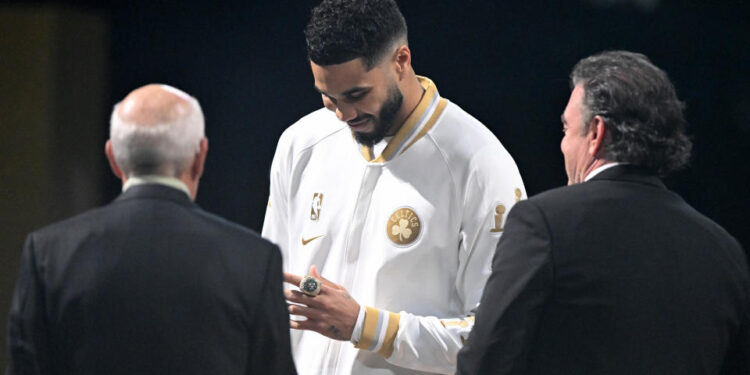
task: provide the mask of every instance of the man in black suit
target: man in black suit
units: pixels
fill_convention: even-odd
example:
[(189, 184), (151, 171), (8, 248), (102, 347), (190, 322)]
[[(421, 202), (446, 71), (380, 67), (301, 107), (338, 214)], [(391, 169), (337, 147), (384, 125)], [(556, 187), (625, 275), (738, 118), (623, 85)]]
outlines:
[(283, 293), (280, 249), (251, 231), (205, 212), (194, 203), (208, 148), (202, 112), (197, 101), (185, 93), (165, 85), (147, 85), (132, 92), (112, 111), (110, 140), (106, 144), (106, 155), (114, 172), (123, 182), (123, 194), (110, 204), (29, 234), (22, 255), (20, 273), (9, 317), (10, 373), (18, 374), (295, 374), (290, 351), (288, 318)]
[(562, 117), (565, 135), (561, 144), (570, 186), (551, 190), (514, 205), (492, 264), (493, 269), (476, 315), (476, 324), (458, 358), (458, 374), (685, 374), (750, 373), (750, 279), (747, 261), (740, 244), (718, 225), (693, 209), (676, 194), (666, 189), (659, 177), (686, 164), (691, 146), (684, 133), (683, 107), (665, 73), (640, 54), (620, 51), (599, 54), (579, 61), (571, 75), (572, 95)]

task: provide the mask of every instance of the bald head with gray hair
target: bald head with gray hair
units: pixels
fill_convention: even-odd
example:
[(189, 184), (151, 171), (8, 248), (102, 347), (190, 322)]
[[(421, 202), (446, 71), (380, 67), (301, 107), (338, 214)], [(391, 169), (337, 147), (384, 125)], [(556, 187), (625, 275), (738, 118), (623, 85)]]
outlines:
[(187, 169), (198, 152), (200, 142), (204, 137), (204, 118), (198, 100), (171, 86), (152, 84), (137, 89), (131, 93), (121, 102), (115, 105), (111, 118), (110, 136), (115, 160), (124, 174), (129, 177), (143, 175), (159, 175), (173, 177), (178, 177)]
[(197, 190), (198, 180), (201, 176), (208, 146), (204, 133), (204, 116), (197, 100), (179, 89), (164, 84), (151, 84), (138, 88), (127, 95), (123, 101), (115, 105), (110, 122), (110, 138), (106, 146), (106, 153), (115, 174), (125, 182), (129, 178), (138, 176), (155, 175), (180, 179), (186, 184), (194, 197)]

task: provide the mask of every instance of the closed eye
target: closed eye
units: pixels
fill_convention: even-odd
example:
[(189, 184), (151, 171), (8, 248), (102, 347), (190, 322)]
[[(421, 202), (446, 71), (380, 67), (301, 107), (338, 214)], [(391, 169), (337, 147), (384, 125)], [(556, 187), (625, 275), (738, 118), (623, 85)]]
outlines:
[(346, 101), (351, 102), (355, 102), (363, 98), (368, 94), (370, 90), (360, 90), (362, 91), (358, 91), (350, 93), (349, 93), (344, 97)]

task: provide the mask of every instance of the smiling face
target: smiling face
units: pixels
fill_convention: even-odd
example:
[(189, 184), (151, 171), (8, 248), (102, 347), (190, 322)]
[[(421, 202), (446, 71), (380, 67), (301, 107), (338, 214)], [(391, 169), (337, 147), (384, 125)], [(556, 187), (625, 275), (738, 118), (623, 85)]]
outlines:
[(403, 105), (403, 96), (390, 70), (391, 66), (387, 61), (374, 67), (368, 71), (360, 57), (340, 64), (328, 65), (323, 66), (310, 62), (315, 82), (315, 87), (321, 94), (324, 106), (335, 113), (338, 119), (347, 123), (357, 142), (366, 146), (371, 146), (383, 139), (387, 135), (393, 135), (398, 129), (398, 117)]

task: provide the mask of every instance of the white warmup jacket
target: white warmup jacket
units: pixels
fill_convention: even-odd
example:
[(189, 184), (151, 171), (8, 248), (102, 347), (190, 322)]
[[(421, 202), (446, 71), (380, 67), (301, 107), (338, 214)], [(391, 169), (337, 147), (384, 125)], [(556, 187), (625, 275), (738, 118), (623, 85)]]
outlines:
[(423, 372), (454, 373), (457, 354), (473, 325), (473, 310), (477, 306), (490, 271), (491, 259), (502, 231), (506, 215), (514, 203), (526, 196), (522, 180), (513, 159), (489, 130), (456, 105), (440, 97), (430, 79), (419, 77), (426, 91), (417, 107), (379, 156), (356, 143), (346, 123), (339, 121), (331, 111), (322, 109), (309, 114), (287, 129), (280, 138), (271, 169), (270, 197), (262, 235), (281, 246), (285, 271), (304, 276), (314, 263), (324, 277), (344, 286), (358, 303), (366, 307), (363, 328), (358, 344), (333, 340), (311, 331), (292, 331), (292, 342), (296, 366), (300, 374), (411, 374)]

